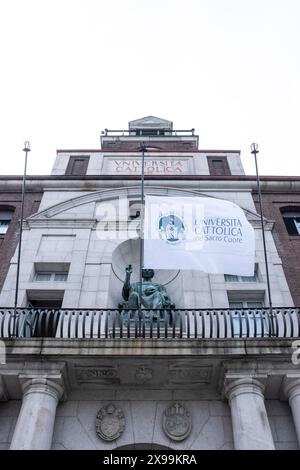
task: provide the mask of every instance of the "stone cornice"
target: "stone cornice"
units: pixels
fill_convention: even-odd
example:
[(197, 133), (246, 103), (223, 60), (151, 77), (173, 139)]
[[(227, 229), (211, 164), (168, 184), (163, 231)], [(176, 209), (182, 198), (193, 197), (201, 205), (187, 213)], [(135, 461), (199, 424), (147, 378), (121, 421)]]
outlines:
[[(181, 339), (177, 340), (157, 339), (133, 339), (129, 341), (125, 339), (104, 340), (94, 339), (72, 339), (38, 338), (14, 339), (3, 339), (6, 345), (7, 356), (10, 361), (17, 361), (18, 356), (27, 355), (37, 358), (42, 354), (48, 357), (61, 357), (65, 355), (75, 357), (92, 356), (96, 357), (100, 355), (123, 356), (178, 356), (190, 355), (188, 356), (216, 358), (224, 363), (224, 368), (229, 372), (235, 370), (230, 359), (241, 358), (248, 361), (242, 367), (248, 370), (252, 368), (254, 373), (257, 367), (257, 361), (273, 359), (280, 365), (284, 361), (283, 368), (286, 374), (288, 364), (291, 371), (297, 371), (298, 367), (290, 364), (293, 339), (278, 338), (250, 339)], [(7, 365), (1, 365), (0, 370), (5, 369)]]
[[(40, 219), (44, 220), (48, 220), (61, 213), (82, 205), (97, 202), (102, 202), (111, 201), (124, 198), (138, 198), (140, 195), (140, 187), (133, 187), (129, 188), (117, 187), (119, 188), (107, 189), (86, 193), (77, 197), (74, 197), (43, 210), (35, 214), (27, 219), (29, 226), (32, 221)], [(146, 194), (165, 196), (183, 196), (208, 197), (205, 193), (194, 190), (190, 190), (182, 188), (170, 187), (169, 188), (157, 186), (148, 186), (145, 190)], [(249, 220), (255, 222), (260, 223), (260, 216), (256, 213), (248, 209), (244, 209)], [(266, 229), (273, 229), (273, 221), (266, 221)], [(76, 220), (71, 217), (70, 220)]]
[(65, 219), (42, 219), (44, 218), (38, 219), (27, 219), (24, 223), (24, 229), (39, 228), (53, 228), (51, 229), (57, 228), (62, 229), (60, 228), (92, 229), (96, 229), (97, 225), (97, 221), (94, 219)]
[[(128, 187), (137, 185), (140, 179), (140, 175), (89, 175), (76, 177), (61, 175), (53, 175), (49, 176), (27, 176), (26, 189), (28, 191), (58, 190), (87, 191), (94, 191), (103, 188), (119, 187), (121, 181), (123, 186)], [(232, 191), (236, 190), (240, 190), (257, 191), (257, 184), (254, 176), (236, 175), (217, 177), (219, 176), (197, 175), (170, 176), (158, 175), (145, 175), (145, 185), (154, 185), (158, 183), (161, 186), (185, 188), (200, 190), (228, 190)], [(300, 192), (300, 177), (270, 176), (260, 176), (261, 188), (263, 192), (279, 193)], [(10, 192), (21, 191), (22, 185), (22, 176), (7, 175), (9, 176), (0, 176), (0, 190)]]
[[(124, 221), (98, 221), (95, 219), (52, 218), (48, 219), (42, 218), (25, 219), (23, 229), (28, 229), (39, 228), (64, 229), (62, 228), (101, 230), (122, 231), (139, 232), (139, 219)], [(261, 224), (260, 220), (248, 217), (248, 219), (254, 229), (259, 230), (261, 229)], [(274, 221), (265, 221), (264, 228), (269, 231), (273, 230)]]

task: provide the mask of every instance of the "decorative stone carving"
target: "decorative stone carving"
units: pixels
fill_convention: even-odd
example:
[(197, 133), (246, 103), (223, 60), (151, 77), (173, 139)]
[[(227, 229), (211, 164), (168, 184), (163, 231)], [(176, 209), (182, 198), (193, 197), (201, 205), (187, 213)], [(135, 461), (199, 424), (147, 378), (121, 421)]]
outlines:
[(124, 414), (120, 407), (116, 406), (112, 403), (108, 404), (100, 409), (97, 415), (96, 422), (96, 430), (98, 437), (106, 441), (112, 441), (116, 439), (121, 436), (125, 428), (125, 419)]
[(145, 366), (141, 366), (136, 370), (135, 377), (137, 381), (138, 382), (143, 384), (151, 380), (153, 377), (153, 371), (152, 369)]
[(204, 383), (210, 383), (212, 374), (212, 366), (196, 366), (192, 364), (175, 364), (169, 366), (169, 383), (176, 385), (185, 385), (189, 386)]
[(163, 417), (163, 429), (167, 436), (171, 439), (175, 441), (182, 441), (188, 437), (191, 431), (192, 427), (192, 423), (190, 413), (186, 409), (181, 403), (174, 403), (165, 410)]
[(84, 366), (79, 366), (81, 367), (76, 367), (75, 371), (77, 382), (80, 384), (88, 383), (105, 384), (115, 384), (121, 382), (118, 376), (118, 372), (116, 368), (112, 366), (100, 366), (96, 367)]

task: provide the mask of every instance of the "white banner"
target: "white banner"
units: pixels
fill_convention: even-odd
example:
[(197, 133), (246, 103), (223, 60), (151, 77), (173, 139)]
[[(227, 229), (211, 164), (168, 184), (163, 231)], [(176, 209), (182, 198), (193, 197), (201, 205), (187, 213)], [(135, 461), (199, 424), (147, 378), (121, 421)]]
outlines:
[(254, 231), (241, 208), (232, 202), (213, 198), (201, 197), (170, 197), (146, 196), (144, 239), (144, 267), (156, 269), (176, 269), (199, 270), (209, 273), (217, 273), (247, 276), (254, 276), (254, 258), (255, 250)]

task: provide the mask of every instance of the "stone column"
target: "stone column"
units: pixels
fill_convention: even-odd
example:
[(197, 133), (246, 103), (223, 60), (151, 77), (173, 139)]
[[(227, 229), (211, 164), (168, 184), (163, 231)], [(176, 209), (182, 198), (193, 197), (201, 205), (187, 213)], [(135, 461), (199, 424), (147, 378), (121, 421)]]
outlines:
[(0, 376), (0, 402), (3, 401), (7, 401), (6, 391), (3, 379), (1, 375)]
[(23, 395), (22, 406), (18, 418), (14, 432), (10, 448), (12, 450), (46, 450), (51, 448), (53, 431), (56, 413), (56, 408), (59, 400), (62, 396), (63, 392), (63, 388), (55, 382), (46, 378), (33, 378), (23, 381)]
[(300, 377), (293, 377), (286, 375), (284, 382), (284, 392), (289, 401), (289, 403), (292, 413), (294, 423), (296, 431), (298, 442), (300, 445)]
[(263, 394), (264, 386), (262, 382), (250, 376), (240, 378), (225, 378), (225, 393), (230, 404), (233, 430), (234, 444), (236, 450), (246, 450), (255, 449), (260, 450), (265, 449), (272, 450), (275, 448), (271, 431), (265, 407)]

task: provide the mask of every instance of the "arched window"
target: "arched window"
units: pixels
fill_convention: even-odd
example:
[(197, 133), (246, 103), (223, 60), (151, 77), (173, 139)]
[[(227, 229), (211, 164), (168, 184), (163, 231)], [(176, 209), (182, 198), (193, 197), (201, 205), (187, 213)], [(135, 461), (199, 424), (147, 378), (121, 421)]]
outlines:
[(300, 236), (300, 207), (295, 206), (297, 207), (291, 207), (281, 208), (281, 211), (285, 225), (287, 230), (290, 235), (296, 235)]
[(14, 208), (7, 206), (0, 206), (0, 235), (2, 235), (6, 234), (7, 231), (14, 212)]

